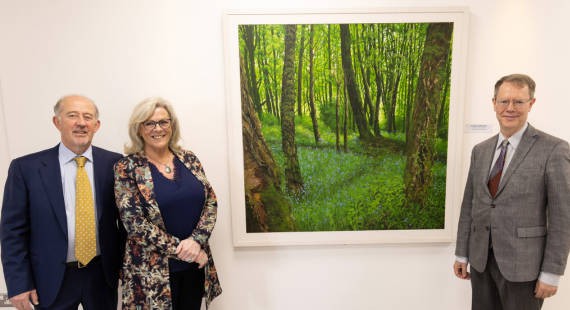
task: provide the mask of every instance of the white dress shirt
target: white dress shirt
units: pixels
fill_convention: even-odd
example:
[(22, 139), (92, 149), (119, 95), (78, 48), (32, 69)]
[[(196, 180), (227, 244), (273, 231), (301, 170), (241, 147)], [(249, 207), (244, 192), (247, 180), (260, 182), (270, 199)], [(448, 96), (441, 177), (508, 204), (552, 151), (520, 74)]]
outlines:
[(93, 158), (91, 145), (83, 154), (78, 155), (71, 151), (62, 143), (59, 144), (59, 159), (62, 182), (63, 193), (65, 205), (66, 213), (68, 236), (68, 245), (67, 262), (76, 262), (78, 258), (75, 258), (75, 220), (76, 198), (76, 186), (77, 164), (74, 158), (79, 156), (83, 156), (87, 158), (84, 167), (87, 173), (91, 185), (96, 226), (95, 224), (97, 255), (100, 255), (100, 251), (98, 233), (98, 227), (96, 201), (96, 192), (94, 178)]
[[(506, 173), (509, 164), (512, 159), (521, 140), (524, 133), (528, 126), (527, 122), (524, 127), (512, 136), (506, 140), (510, 141), (507, 146), (506, 156), (503, 167), (503, 171), (500, 182), (502, 182), (503, 178)], [(558, 286), (560, 279), (560, 275), (558, 275), (542, 271), (541, 271), (539, 275), (538, 280), (546, 284), (553, 286)], [(501, 145), (505, 138), (501, 132), (499, 132), (495, 154), (490, 168), (490, 172), (495, 164), (495, 163), (499, 156), (501, 151)], [(468, 257), (457, 256), (456, 260), (462, 263), (468, 263)]]

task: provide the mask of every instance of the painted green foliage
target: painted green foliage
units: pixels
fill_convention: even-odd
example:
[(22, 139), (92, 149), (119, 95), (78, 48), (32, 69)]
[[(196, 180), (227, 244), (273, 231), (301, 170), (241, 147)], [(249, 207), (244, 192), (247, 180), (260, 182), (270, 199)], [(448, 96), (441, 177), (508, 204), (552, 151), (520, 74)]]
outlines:
[(263, 228), (258, 231), (283, 231), (298, 229), (303, 231), (443, 228), (444, 215), (447, 136), (449, 102), (452, 24), (443, 25), (446, 30), (442, 32), (440, 24), (403, 23), (399, 24), (303, 25), (240, 25), (240, 49), (244, 59), (245, 74), (249, 80), (247, 87), (254, 105), (253, 112), (260, 122), (259, 130), (273, 155), (277, 174), (273, 180), (275, 188), (248, 198), (264, 205), (264, 226), (271, 222), (273, 228)]

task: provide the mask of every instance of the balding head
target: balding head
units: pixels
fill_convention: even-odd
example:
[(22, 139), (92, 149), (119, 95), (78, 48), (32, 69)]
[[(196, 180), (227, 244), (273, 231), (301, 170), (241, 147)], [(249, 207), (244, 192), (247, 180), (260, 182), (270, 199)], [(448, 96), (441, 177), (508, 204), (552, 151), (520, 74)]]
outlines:
[(94, 101), (86, 97), (86, 96), (74, 94), (69, 94), (71, 95), (67, 95), (63, 96), (59, 99), (54, 107), (54, 113), (56, 117), (60, 118), (62, 110), (62, 104), (67, 98), (76, 97), (80, 97), (88, 100), (94, 106), (95, 110), (95, 120), (98, 120), (99, 116), (99, 112), (98, 108), (94, 102)]
[(54, 108), (56, 114), (53, 118), (53, 122), (61, 134), (61, 141), (68, 149), (79, 155), (83, 154), (90, 146), (94, 135), (99, 128), (100, 122), (96, 117), (97, 113), (97, 109), (91, 100), (82, 96), (75, 95), (72, 95), (61, 98)]

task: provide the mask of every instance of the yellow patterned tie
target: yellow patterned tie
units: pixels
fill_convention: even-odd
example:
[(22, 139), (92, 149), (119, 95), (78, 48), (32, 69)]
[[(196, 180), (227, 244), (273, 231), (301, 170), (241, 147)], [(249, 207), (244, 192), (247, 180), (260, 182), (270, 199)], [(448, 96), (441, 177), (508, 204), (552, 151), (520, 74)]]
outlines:
[(88, 176), (84, 166), (87, 159), (86, 157), (76, 157), (75, 160), (78, 167), (76, 181), (76, 206), (75, 229), (75, 258), (84, 265), (87, 265), (93, 258), (96, 254), (95, 216), (92, 191)]

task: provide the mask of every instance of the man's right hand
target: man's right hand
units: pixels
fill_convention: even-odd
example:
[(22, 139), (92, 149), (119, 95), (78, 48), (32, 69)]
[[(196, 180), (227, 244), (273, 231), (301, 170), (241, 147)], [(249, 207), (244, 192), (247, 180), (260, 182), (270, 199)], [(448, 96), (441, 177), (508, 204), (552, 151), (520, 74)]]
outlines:
[(453, 268), (455, 274), (458, 278), (466, 280), (470, 280), (470, 274), (467, 270), (467, 263), (462, 263), (458, 261), (455, 261)]
[(10, 299), (11, 304), (17, 309), (20, 310), (33, 310), (33, 309), (30, 304), (30, 299), (34, 305), (39, 305), (38, 298), (35, 288), (34, 290), (29, 291), (18, 295), (11, 298)]

